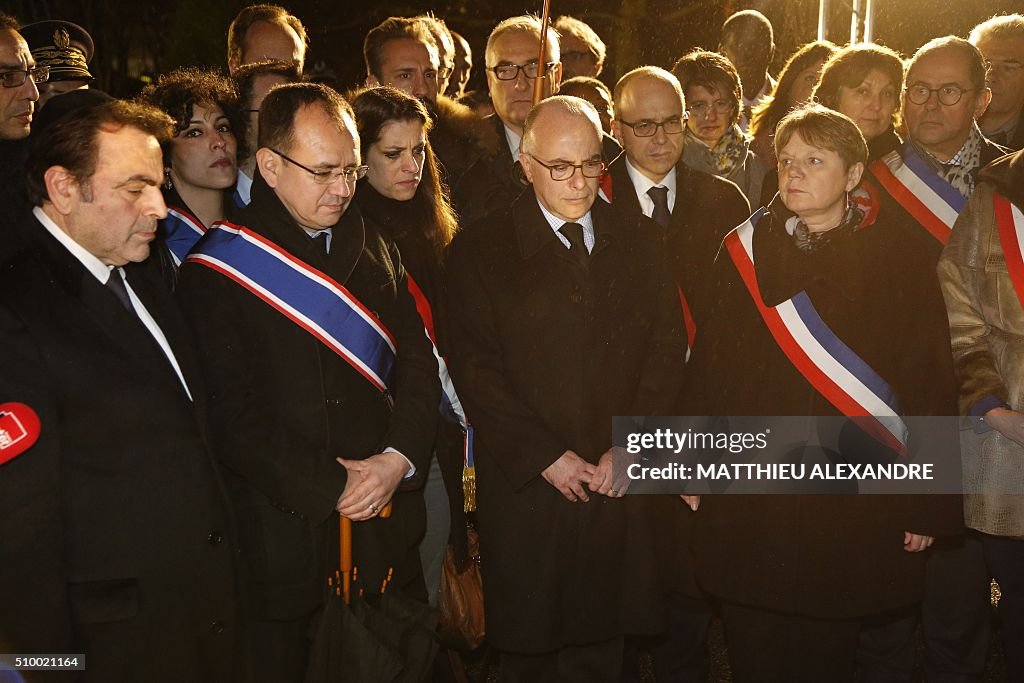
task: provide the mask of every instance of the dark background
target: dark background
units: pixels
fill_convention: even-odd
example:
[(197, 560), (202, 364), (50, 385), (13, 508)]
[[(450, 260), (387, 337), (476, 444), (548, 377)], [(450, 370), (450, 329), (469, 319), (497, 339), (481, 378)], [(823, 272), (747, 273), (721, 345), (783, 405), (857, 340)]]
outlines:
[[(81, 24), (92, 34), (98, 48), (92, 66), (100, 87), (120, 97), (134, 94), (148, 78), (182, 65), (225, 66), (227, 25), (247, 0), (0, 0), (0, 6), (24, 23), (57, 17)], [(818, 0), (552, 0), (552, 16), (568, 13), (588, 21), (608, 44), (607, 68), (601, 78), (611, 84), (625, 71), (642, 64), (669, 65), (693, 46), (716, 49), (721, 22), (733, 11), (754, 7), (768, 16), (776, 30), (775, 72), (797, 46), (816, 38)], [(306, 70), (329, 71), (341, 86), (353, 86), (365, 76), (361, 45), (366, 31), (390, 15), (415, 15), (431, 10), (469, 40), (475, 53), (473, 85), (482, 86), (482, 53), (487, 34), (498, 20), (522, 12), (540, 12), (541, 1), (473, 0), (400, 1), (396, 0), (285, 0), (281, 3), (304, 22), (312, 40)], [(876, 0), (875, 39), (907, 55), (932, 37), (951, 33), (966, 36), (972, 26), (994, 14), (1021, 11), (1021, 0)], [(831, 0), (830, 39), (841, 44), (849, 40), (850, 6), (843, 0)]]

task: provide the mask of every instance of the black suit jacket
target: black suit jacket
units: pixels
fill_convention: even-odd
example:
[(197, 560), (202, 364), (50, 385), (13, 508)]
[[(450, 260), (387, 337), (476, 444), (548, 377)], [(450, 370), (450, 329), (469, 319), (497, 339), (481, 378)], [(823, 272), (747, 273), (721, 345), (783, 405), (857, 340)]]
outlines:
[(196, 401), (190, 401), (166, 356), (140, 321), (30, 214), (21, 223), (25, 246), (0, 268), (0, 403), (15, 401), (30, 405), (41, 416), (42, 437), (30, 450), (0, 467), (0, 650), (7, 652), (86, 652), (89, 680), (231, 680), (233, 647), (238, 631), (231, 552), (232, 530), (226, 499), (203, 433), (204, 394), (188, 331), (153, 261), (125, 267), (129, 283), (166, 336)]
[[(410, 294), (396, 247), (363, 223), (356, 205), (351, 205), (333, 231), (330, 254), (324, 258), (258, 174), (249, 206), (238, 213), (241, 223), (342, 284), (382, 321), (395, 337), (398, 354), (393, 383), (394, 409), (390, 410), (384, 396), (327, 346), (234, 281), (205, 266), (187, 262), (181, 268), (177, 294), (199, 342), (199, 354), (208, 379), (212, 435), (228, 474), (226, 480), (237, 513), (249, 583), (247, 593), (255, 619), (289, 619), (309, 613), (323, 600), (326, 576), (338, 567), (336, 503), (347, 484), (346, 471), (334, 458), (363, 459), (392, 446), (411, 460), (418, 470), (416, 480), (405, 485), (422, 484), (435, 432), (440, 396), (437, 366)], [(397, 494), (392, 516), (354, 524), (354, 555), (368, 592), (378, 590), (387, 568), (394, 568), (393, 586), (409, 587), (420, 577), (417, 545), (425, 524), (421, 491)]]
[[(707, 313), (710, 303), (714, 298), (711, 276), (712, 265), (725, 235), (750, 216), (749, 204), (740, 189), (731, 181), (690, 168), (680, 161), (676, 168), (676, 198), (670, 223), (663, 236), (673, 277), (686, 296), (698, 326)], [(619, 211), (631, 216), (643, 213), (627, 169), (625, 154), (608, 169), (612, 179), (612, 202)]]

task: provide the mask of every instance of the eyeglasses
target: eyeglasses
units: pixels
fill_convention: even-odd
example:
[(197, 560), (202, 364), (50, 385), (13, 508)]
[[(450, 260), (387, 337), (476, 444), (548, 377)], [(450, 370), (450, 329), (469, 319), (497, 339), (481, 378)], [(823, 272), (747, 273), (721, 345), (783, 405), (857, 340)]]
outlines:
[(353, 167), (344, 168), (339, 171), (317, 171), (302, 164), (273, 148), (269, 148), (273, 153), (277, 154), (285, 160), (306, 171), (312, 175), (314, 180), (317, 184), (326, 185), (332, 184), (342, 177), (350, 185), (365, 177), (368, 171), (368, 166), (364, 165)]
[(699, 101), (689, 103), (686, 108), (694, 116), (699, 117), (703, 117), (708, 114), (712, 107), (716, 113), (725, 115), (730, 114), (733, 110), (734, 106), (731, 101), (723, 100), (717, 100), (713, 102)]
[(573, 177), (577, 169), (579, 169), (584, 178), (599, 178), (606, 169), (604, 162), (598, 159), (585, 161), (580, 164), (571, 164), (562, 162), (553, 164), (549, 164), (542, 161), (532, 154), (527, 153), (532, 159), (549, 171), (552, 180), (557, 181), (566, 181)]
[(666, 134), (672, 135), (681, 133), (683, 129), (685, 121), (685, 117), (675, 116), (660, 121), (644, 120), (638, 122), (632, 123), (619, 119), (620, 123), (631, 128), (635, 136), (640, 137), (651, 137), (655, 135), (659, 127), (663, 129)]
[(946, 106), (952, 106), (957, 104), (962, 98), (964, 94), (977, 89), (969, 88), (965, 89), (955, 85), (945, 85), (938, 88), (929, 88), (926, 84), (919, 83), (905, 87), (905, 92), (909, 101), (916, 105), (924, 105), (930, 98), (933, 93), (937, 93), (939, 102)]
[(37, 66), (30, 69), (24, 70), (17, 70), (7, 71), (0, 73), (0, 82), (4, 88), (14, 88), (22, 86), (30, 76), (35, 83), (39, 84), (47, 82), (49, 76), (50, 66)]
[[(538, 68), (539, 64), (536, 59), (525, 64), (501, 64), (487, 69), (495, 74), (495, 76), (498, 80), (509, 81), (517, 79), (521, 70), (527, 79), (536, 79), (538, 76)], [(556, 64), (555, 62), (550, 62), (545, 64), (545, 73), (549, 72)]]

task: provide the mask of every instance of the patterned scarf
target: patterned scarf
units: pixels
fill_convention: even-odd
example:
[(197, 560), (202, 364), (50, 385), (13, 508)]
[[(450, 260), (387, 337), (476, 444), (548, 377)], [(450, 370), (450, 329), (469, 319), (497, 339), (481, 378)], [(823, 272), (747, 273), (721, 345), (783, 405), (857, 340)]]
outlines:
[(811, 232), (802, 219), (795, 215), (786, 220), (786, 230), (792, 235), (797, 247), (803, 252), (812, 253), (839, 238), (855, 231), (863, 219), (863, 211), (851, 202), (842, 221), (838, 226), (823, 232)]
[(730, 176), (736, 166), (744, 163), (748, 154), (749, 140), (737, 124), (733, 124), (725, 133), (713, 148), (709, 148), (693, 134), (687, 126), (685, 144), (689, 145), (693, 144), (700, 145), (703, 159), (706, 163), (710, 173), (724, 178)]
[(969, 198), (974, 189), (976, 176), (980, 168), (980, 157), (982, 149), (983, 136), (975, 121), (972, 125), (965, 143), (953, 158), (946, 162), (941, 162), (915, 143), (922, 157), (928, 160), (935, 169), (937, 173), (953, 186), (964, 197)]

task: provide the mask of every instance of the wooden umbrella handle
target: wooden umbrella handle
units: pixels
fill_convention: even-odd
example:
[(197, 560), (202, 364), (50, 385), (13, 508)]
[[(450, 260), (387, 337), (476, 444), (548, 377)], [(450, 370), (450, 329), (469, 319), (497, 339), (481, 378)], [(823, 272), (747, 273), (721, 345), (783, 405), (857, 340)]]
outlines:
[(340, 516), (339, 530), (340, 540), (340, 569), (342, 577), (342, 589), (345, 603), (349, 604), (350, 600), (351, 584), (351, 579), (353, 566), (352, 557), (352, 523), (350, 519), (344, 516)]

